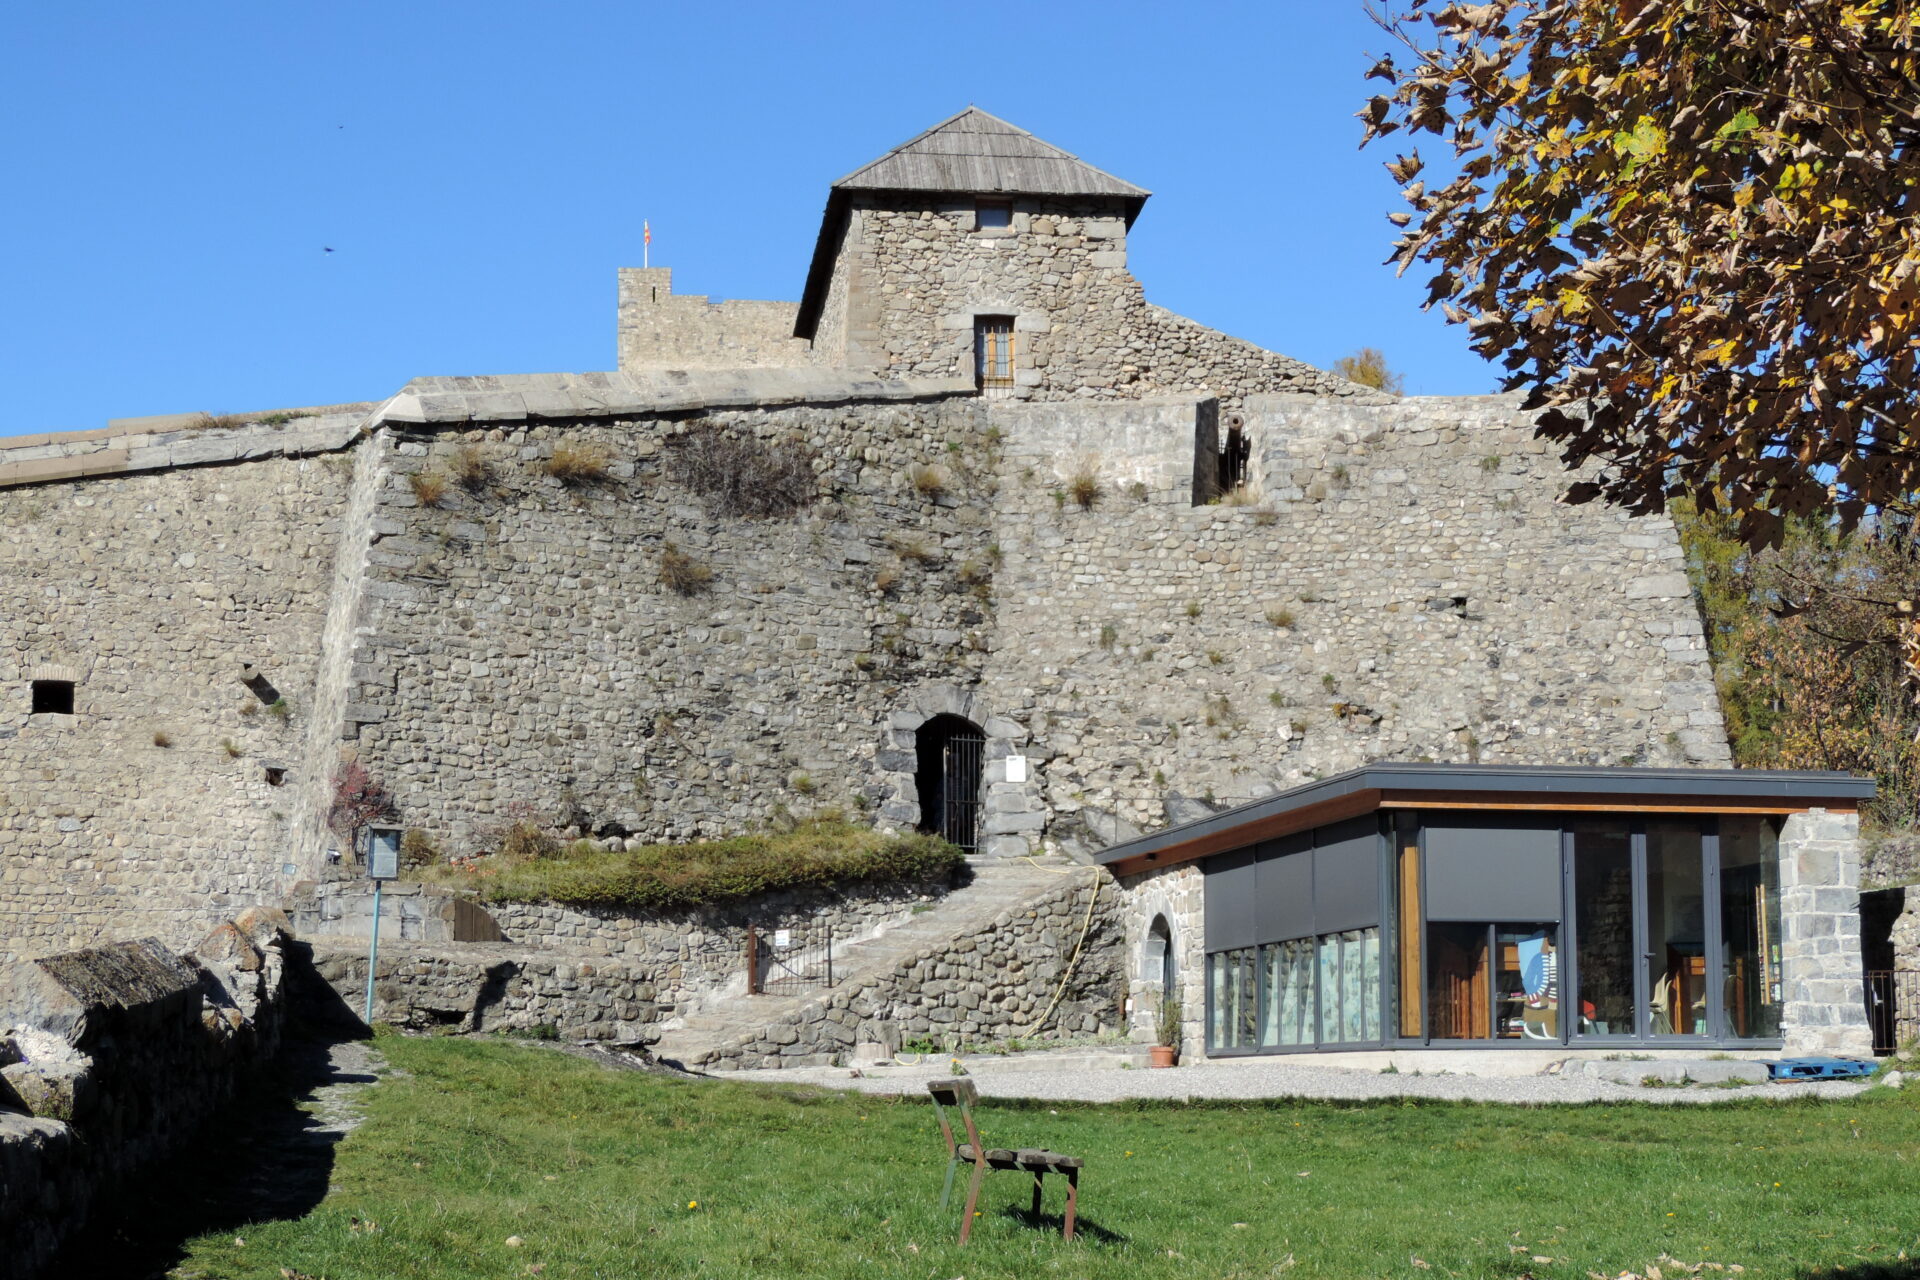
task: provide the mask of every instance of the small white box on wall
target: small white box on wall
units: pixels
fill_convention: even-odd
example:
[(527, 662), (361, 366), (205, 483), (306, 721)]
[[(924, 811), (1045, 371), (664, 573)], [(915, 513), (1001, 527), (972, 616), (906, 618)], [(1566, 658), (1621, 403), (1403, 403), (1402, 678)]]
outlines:
[(1028, 763), (1025, 757), (1021, 755), (1012, 755), (1006, 758), (1006, 781), (1010, 783), (1025, 783), (1028, 779)]

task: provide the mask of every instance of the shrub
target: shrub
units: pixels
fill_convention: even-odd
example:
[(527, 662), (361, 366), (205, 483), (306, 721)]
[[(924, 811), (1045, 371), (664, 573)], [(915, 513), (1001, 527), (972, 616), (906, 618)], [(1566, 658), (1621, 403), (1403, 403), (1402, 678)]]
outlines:
[(417, 501), (424, 507), (437, 507), (444, 498), (450, 486), (449, 478), (444, 473), (436, 471), (420, 471), (409, 474), (408, 483)]
[(660, 562), (660, 580), (662, 584), (679, 595), (691, 597), (707, 589), (714, 575), (711, 569), (698, 559), (680, 550), (671, 541), (663, 545)]
[(890, 566), (884, 566), (875, 573), (874, 584), (875, 590), (884, 595), (890, 595), (899, 585), (901, 576), (898, 570)]
[(292, 709), (284, 697), (280, 697), (273, 702), (267, 705), (267, 712), (276, 719), (284, 722), (291, 718)]
[(1266, 619), (1272, 627), (1282, 629), (1294, 627), (1295, 617), (1291, 610), (1282, 606), (1269, 606), (1266, 611)]
[(608, 468), (609, 456), (605, 449), (596, 445), (567, 442), (556, 446), (551, 456), (540, 465), (547, 476), (570, 488), (588, 487), (607, 483), (611, 478)]
[(1202, 613), (1202, 605), (1197, 601), (1188, 601), (1184, 608), (1184, 613), (1187, 618), (1192, 619), (1196, 619), (1200, 617)]
[(170, 735), (164, 730), (156, 730), (152, 735), (152, 742), (155, 747), (165, 749), (173, 747), (173, 741)]
[[(955, 874), (965, 865), (963, 853), (943, 840), (926, 834), (888, 835), (850, 822), (838, 814), (826, 814), (796, 822), (790, 831), (749, 834), (716, 841), (652, 845), (615, 853), (583, 844), (539, 858), (485, 868), (483, 896), (495, 901), (547, 901), (579, 905), (664, 910), (681, 910), (740, 901), (779, 891), (850, 884), (922, 881)], [(472, 876), (450, 867), (442, 879)]]
[(1099, 644), (1102, 649), (1110, 651), (1114, 649), (1117, 641), (1117, 628), (1111, 624), (1102, 624), (1099, 635)]
[(704, 496), (719, 515), (760, 519), (784, 517), (808, 508), (818, 496), (818, 481), (813, 468), (813, 455), (805, 446), (791, 441), (775, 447), (749, 435), (732, 432), (711, 423), (702, 423), (668, 441), (665, 469), (670, 480)]
[(477, 443), (470, 442), (458, 446), (449, 458), (449, 471), (453, 479), (470, 493), (480, 493), (492, 482), (492, 465), (485, 449)]
[(350, 761), (337, 769), (332, 779), (330, 804), (326, 817), (327, 826), (338, 835), (349, 848), (356, 847), (359, 832), (372, 823), (391, 816), (395, 811), (394, 801), (383, 785), (373, 778), (360, 762)]
[(400, 852), (403, 864), (408, 867), (423, 868), (437, 865), (441, 860), (441, 850), (425, 831), (417, 828), (410, 828), (404, 832), (400, 847)]
[(220, 743), (221, 749), (229, 759), (239, 758), (243, 753), (241, 748), (230, 738), (223, 738)]
[(559, 841), (538, 819), (535, 807), (527, 801), (516, 801), (509, 804), (497, 820), (483, 825), (476, 830), (474, 837), (475, 844), (482, 852), (491, 854), (503, 864), (516, 864), (555, 856), (562, 850)]
[(916, 464), (908, 469), (908, 477), (913, 489), (924, 498), (936, 499), (945, 492), (948, 484), (948, 478), (944, 469), (934, 464)]
[(1244, 507), (1256, 505), (1260, 499), (1249, 485), (1243, 482), (1226, 492), (1220, 500), (1222, 505), (1233, 507)]
[(242, 414), (215, 414), (203, 412), (190, 421), (183, 429), (196, 431), (205, 430), (238, 428), (246, 425), (253, 420)]

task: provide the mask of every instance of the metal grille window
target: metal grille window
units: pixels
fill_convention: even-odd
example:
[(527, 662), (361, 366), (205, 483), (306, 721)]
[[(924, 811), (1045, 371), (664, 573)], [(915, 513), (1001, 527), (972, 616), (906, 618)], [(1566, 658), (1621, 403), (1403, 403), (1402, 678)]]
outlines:
[(917, 736), (918, 769), (916, 778), (921, 810), (920, 830), (938, 835), (969, 853), (977, 851), (978, 830), (985, 734), (976, 726), (961, 717), (942, 714), (921, 727)]
[(1006, 316), (982, 316), (976, 318), (975, 331), (977, 385), (982, 389), (1011, 388), (1014, 384), (1015, 353), (1013, 319)]

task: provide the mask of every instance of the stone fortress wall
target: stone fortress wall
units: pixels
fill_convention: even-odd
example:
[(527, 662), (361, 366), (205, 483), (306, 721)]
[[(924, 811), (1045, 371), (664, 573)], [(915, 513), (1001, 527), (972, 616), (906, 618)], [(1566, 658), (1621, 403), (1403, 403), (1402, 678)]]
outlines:
[[(332, 572), (333, 532), (347, 486), (337, 458), (269, 458), (240, 465), (135, 473), (0, 490), (0, 954), (39, 954), (136, 932), (154, 932), (181, 946), (242, 905), (278, 899), (294, 790), (285, 774), (299, 759)], [(30, 715), (32, 682), (40, 677), (73, 681), (76, 715)], [(242, 662), (260, 663), (287, 704), (277, 711), (239, 679)]]
[[(424, 382), (370, 419), (353, 452), (0, 490), (1, 550), (22, 565), (4, 653), (9, 717), (0, 766), (11, 799), (0, 901), (9, 949), (30, 953), (138, 928), (181, 939), (243, 901), (280, 902), (291, 881), (325, 874), (324, 787), (344, 749), (394, 791), (406, 824), (458, 853), (520, 800), (547, 814), (575, 804), (596, 828), (648, 839), (724, 834), (785, 811), (833, 805), (903, 825), (915, 821), (913, 734), (931, 716), (954, 711), (987, 728), (986, 853), (1084, 852), (1136, 830), (1378, 758), (1726, 764), (1726, 750), (1671, 524), (1557, 504), (1558, 468), (1503, 400), (1418, 400), (1375, 406), (1292, 397), (1249, 400), (1245, 428), (1256, 445), (1250, 504), (1193, 505), (1194, 441), (1211, 408), (1195, 398), (1108, 405), (987, 403), (951, 383), (863, 382), (823, 370), (579, 382), (501, 379)], [(723, 515), (665, 470), (671, 440), (697, 428), (811, 455), (822, 496), (802, 514), (765, 521)], [(44, 661), (80, 667), (79, 716), (27, 716), (26, 683)], [(449, 470), (468, 449), (486, 460), (486, 483), (421, 504), (409, 476)], [(559, 446), (601, 451), (606, 480), (570, 489), (543, 470)], [(668, 543), (714, 575), (685, 597), (660, 582)], [(292, 708), (284, 722), (236, 679), (239, 660), (255, 661)], [(60, 593), (76, 569), (108, 549), (139, 566)], [(1085, 510), (1067, 492), (1085, 469), (1100, 493)], [(264, 782), (267, 760), (287, 768), (287, 786)]]
[(620, 268), (618, 279), (617, 332), (619, 370), (803, 366), (820, 363), (812, 344), (793, 336), (797, 305), (791, 302), (731, 299), (714, 303), (701, 295), (673, 295), (671, 268)]

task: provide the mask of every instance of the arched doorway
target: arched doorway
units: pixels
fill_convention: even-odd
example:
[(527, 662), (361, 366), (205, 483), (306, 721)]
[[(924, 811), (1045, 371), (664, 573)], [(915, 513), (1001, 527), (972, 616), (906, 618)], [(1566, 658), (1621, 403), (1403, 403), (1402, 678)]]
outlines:
[(959, 716), (942, 713), (923, 724), (916, 734), (917, 769), (915, 777), (920, 809), (919, 829), (942, 837), (969, 853), (977, 851), (985, 735), (979, 727)]
[(1175, 951), (1172, 942), (1170, 925), (1164, 915), (1156, 915), (1151, 924), (1146, 938), (1145, 971), (1143, 975), (1149, 982), (1158, 979), (1162, 998), (1177, 994)]

